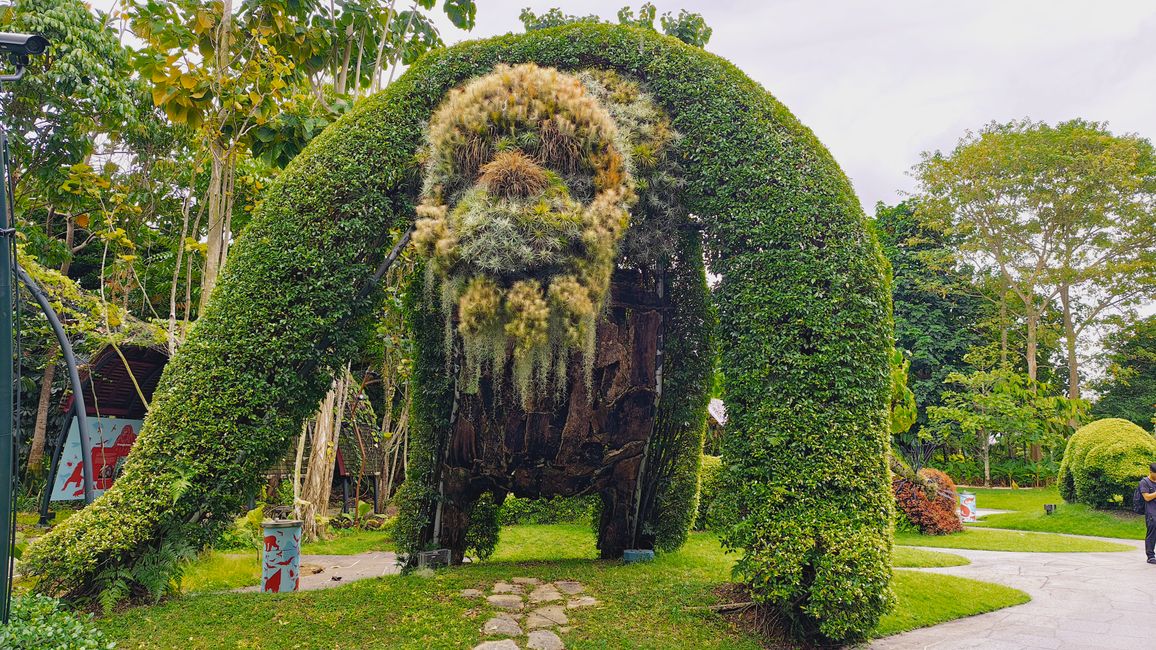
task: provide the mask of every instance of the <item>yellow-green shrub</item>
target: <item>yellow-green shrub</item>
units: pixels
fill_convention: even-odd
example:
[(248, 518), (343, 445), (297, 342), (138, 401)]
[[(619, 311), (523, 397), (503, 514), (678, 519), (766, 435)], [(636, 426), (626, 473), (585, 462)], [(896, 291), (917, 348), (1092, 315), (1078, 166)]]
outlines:
[(1149, 464), (1156, 461), (1156, 438), (1130, 421), (1116, 418), (1094, 421), (1080, 428), (1069, 439), (1058, 476), (1060, 494), (1066, 501), (1083, 503), (1098, 508), (1112, 507), (1122, 502), (1126, 505), (1139, 480), (1149, 472)]

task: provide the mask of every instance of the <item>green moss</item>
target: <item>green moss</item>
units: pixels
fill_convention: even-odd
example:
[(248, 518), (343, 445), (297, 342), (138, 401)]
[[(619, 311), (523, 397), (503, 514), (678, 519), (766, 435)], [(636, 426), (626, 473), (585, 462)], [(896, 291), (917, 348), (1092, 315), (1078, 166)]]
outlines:
[[(27, 569), (45, 590), (85, 592), (105, 567), (132, 565), (165, 534), (206, 541), (228, 522), (328, 387), (333, 371), (361, 347), (377, 297), (366, 285), (397, 230), (411, 225), (420, 183), (419, 153), (426, 121), (449, 90), (501, 63), (533, 62), (566, 70), (612, 69), (641, 81), (681, 135), (676, 151), (682, 168), (681, 205), (701, 219), (709, 268), (722, 278), (714, 294), (730, 418), (724, 457), (723, 541), (740, 555), (735, 571), (761, 601), (781, 610), (814, 636), (850, 640), (867, 634), (891, 602), (887, 404), (891, 317), (883, 260), (848, 181), (819, 141), (765, 90), (725, 60), (650, 31), (619, 26), (581, 24), (463, 44), (427, 55), (382, 93), (365, 101), (321, 134), (282, 172), (233, 250), (210, 304), (165, 372), (126, 472), (98, 502), (55, 529), (28, 550)], [(413, 457), (404, 497), (414, 508), (398, 522), (398, 535), (408, 540), (430, 520), (436, 456), (452, 404), (439, 346), (423, 331), (414, 388)]]

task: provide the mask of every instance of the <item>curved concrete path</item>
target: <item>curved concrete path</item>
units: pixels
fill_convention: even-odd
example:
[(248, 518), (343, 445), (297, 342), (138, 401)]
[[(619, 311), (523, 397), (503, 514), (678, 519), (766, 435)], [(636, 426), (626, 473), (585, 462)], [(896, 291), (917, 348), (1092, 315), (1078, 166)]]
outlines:
[(1002, 584), (1028, 592), (1032, 599), (1029, 603), (876, 640), (868, 647), (879, 650), (949, 649), (980, 648), (987, 650), (1052, 649), (1093, 650), (1136, 650), (1149, 647), (1156, 641), (1156, 566), (1145, 563), (1142, 541), (1113, 539), (1105, 540), (1136, 546), (1135, 552), (1079, 553), (1039, 553), (980, 551), (932, 547), (927, 550), (951, 553), (969, 558), (971, 565), (923, 570)]

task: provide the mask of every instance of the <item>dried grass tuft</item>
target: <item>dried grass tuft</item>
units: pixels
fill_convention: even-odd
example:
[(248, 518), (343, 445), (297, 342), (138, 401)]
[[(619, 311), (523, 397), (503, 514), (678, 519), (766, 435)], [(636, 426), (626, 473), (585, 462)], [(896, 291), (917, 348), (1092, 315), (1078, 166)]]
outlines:
[(481, 167), (481, 175), (478, 181), (492, 195), (512, 199), (527, 198), (539, 194), (545, 190), (550, 181), (548, 173), (520, 150), (510, 150), (499, 153), (488, 163)]

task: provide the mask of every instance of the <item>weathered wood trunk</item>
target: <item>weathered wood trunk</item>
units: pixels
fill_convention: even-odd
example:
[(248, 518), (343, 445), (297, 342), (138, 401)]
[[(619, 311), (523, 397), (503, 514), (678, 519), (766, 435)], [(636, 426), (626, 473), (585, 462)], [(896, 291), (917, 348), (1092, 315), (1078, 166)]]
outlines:
[(524, 499), (599, 494), (603, 503), (598, 541), (602, 558), (618, 558), (636, 543), (638, 482), (654, 423), (657, 395), (657, 348), (663, 321), (661, 304), (639, 274), (618, 273), (611, 288), (611, 301), (598, 324), (595, 364), (588, 388), (580, 359), (573, 359), (568, 370), (568, 392), (563, 399), (544, 399), (528, 411), (514, 398), (508, 375), (497, 392), (492, 377), (483, 376), (477, 394), (459, 394), (441, 474), (444, 500), (438, 522), (438, 545), (451, 549), (455, 563), (462, 560), (470, 510), (481, 493), (492, 492), (499, 503), (508, 493)]

